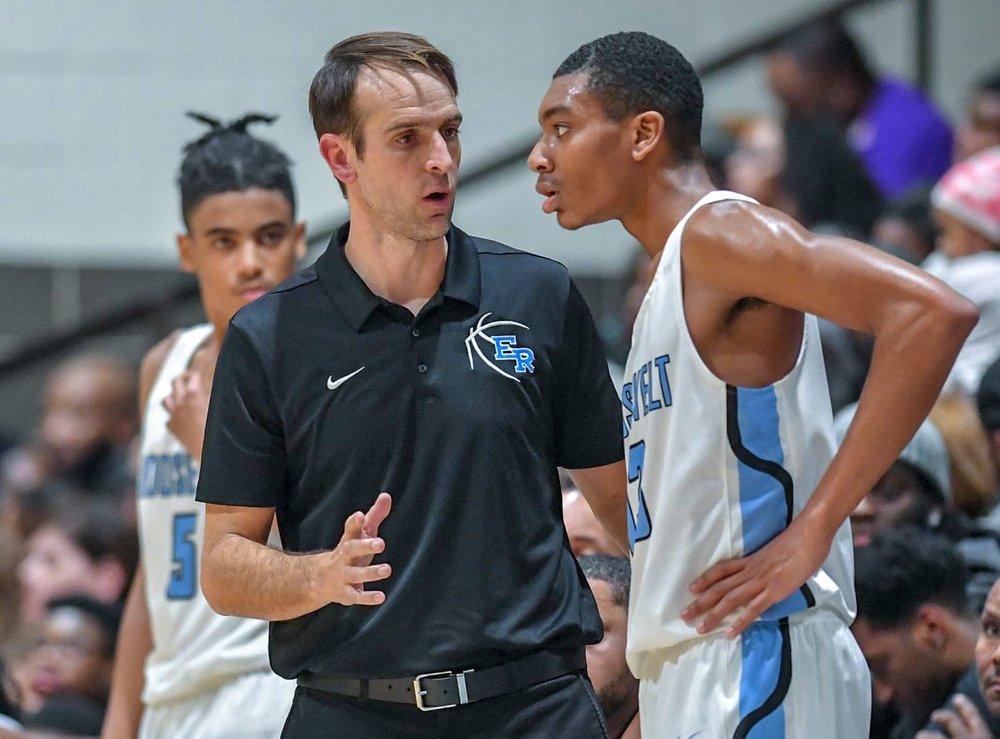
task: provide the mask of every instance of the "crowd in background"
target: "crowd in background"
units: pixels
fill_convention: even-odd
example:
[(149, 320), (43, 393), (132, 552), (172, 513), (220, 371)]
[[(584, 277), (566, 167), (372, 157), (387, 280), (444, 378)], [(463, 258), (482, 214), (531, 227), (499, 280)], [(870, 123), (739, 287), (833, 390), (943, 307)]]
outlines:
[[(871, 667), (876, 694), (872, 737), (913, 737), (934, 717), (952, 737), (976, 715), (986, 736), (1000, 734), (1000, 659), (990, 647), (1000, 630), (1000, 592), (991, 592), (1000, 574), (1000, 195), (1000, 72), (971, 66), (967, 108), (961, 120), (950, 122), (922, 93), (905, 82), (880, 75), (842, 25), (827, 22), (789, 36), (767, 53), (764, 62), (780, 113), (719, 121), (704, 136), (705, 152), (719, 188), (736, 190), (795, 217), (809, 229), (851, 236), (928, 270), (974, 302), (982, 314), (928, 420), (852, 516), (859, 616), (853, 630)], [(135, 367), (119, 358), (87, 354), (67, 360), (48, 377), (36, 434), (10, 442), (0, 457), (0, 731), (8, 717), (31, 729), (89, 735), (99, 732), (109, 688), (118, 620), (138, 557), (135, 529), (136, 437), (140, 422)], [(628, 564), (567, 484), (564, 512), (570, 541), (599, 600), (606, 638), (588, 656), (590, 671), (614, 736), (634, 736), (637, 687), (624, 664), (624, 621), (627, 612)], [(871, 357), (868, 337), (824, 323), (823, 340), (836, 432), (842, 436), (854, 411)], [(607, 337), (611, 367), (625, 359), (633, 319), (651, 276), (644, 256), (634, 262), (616, 335)], [(955, 692), (969, 696), (970, 704), (951, 701)]]

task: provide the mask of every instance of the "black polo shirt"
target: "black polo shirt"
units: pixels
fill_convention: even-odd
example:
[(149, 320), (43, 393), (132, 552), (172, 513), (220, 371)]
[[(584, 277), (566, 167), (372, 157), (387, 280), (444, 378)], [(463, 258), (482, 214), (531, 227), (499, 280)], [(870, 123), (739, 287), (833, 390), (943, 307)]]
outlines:
[(562, 264), (472, 236), (452, 227), (443, 285), (417, 316), (372, 294), (344, 257), (345, 227), (313, 266), (240, 311), (231, 322), (219, 356), (211, 397), (197, 499), (214, 504), (275, 507), (284, 548), (301, 553), (336, 547), (350, 513), (368, 508), (381, 490), (393, 494), (393, 509), (380, 530), (387, 550), (375, 560), (392, 564), (393, 577), (378, 584), (387, 598), (379, 607), (329, 605), (305, 616), (271, 624), (271, 664), (278, 674), (291, 679), (302, 671), (354, 677), (395, 677), (446, 669), (490, 666), (547, 647), (581, 646), (601, 639), (601, 622), (593, 598), (569, 548), (562, 521), (557, 465), (573, 469), (605, 465), (623, 458), (619, 405), (589, 310)]

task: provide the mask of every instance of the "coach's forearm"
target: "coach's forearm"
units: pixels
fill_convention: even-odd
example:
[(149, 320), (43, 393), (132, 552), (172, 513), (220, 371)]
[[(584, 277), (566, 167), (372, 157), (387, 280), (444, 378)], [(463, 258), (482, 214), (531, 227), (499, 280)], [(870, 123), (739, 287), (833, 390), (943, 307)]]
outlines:
[(250, 540), (238, 534), (227, 534), (220, 537), (210, 549), (206, 547), (202, 560), (202, 589), (207, 601), (219, 614), (241, 616), (273, 621), (291, 619), (314, 611), (330, 602), (324, 595), (317, 576), (322, 569), (324, 559), (330, 557), (328, 552), (309, 554), (290, 554)]

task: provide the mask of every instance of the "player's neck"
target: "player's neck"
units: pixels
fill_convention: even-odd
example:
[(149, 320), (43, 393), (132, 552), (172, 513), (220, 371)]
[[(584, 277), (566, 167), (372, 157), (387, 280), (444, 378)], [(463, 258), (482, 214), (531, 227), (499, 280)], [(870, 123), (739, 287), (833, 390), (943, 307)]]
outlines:
[(698, 162), (690, 164), (659, 168), (645, 180), (645, 187), (633, 201), (630, 209), (621, 220), (624, 227), (640, 243), (651, 258), (656, 258), (664, 247), (667, 239), (682, 218), (703, 196), (715, 189), (702, 163)]
[(415, 315), (438, 290), (443, 280), (448, 246), (446, 238), (442, 237), (424, 242), (415, 241), (359, 224), (352, 220), (350, 233), (345, 246), (345, 257), (370, 290), (376, 295), (408, 309)]

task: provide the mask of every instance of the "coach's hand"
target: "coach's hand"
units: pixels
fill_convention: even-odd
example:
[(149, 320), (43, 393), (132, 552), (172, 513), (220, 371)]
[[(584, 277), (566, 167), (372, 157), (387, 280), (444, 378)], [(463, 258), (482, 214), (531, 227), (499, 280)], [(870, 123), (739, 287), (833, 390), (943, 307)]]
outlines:
[(801, 517), (794, 520), (786, 530), (755, 553), (742, 558), (723, 561), (712, 567), (690, 585), (690, 589), (698, 598), (680, 614), (685, 621), (691, 622), (705, 616), (697, 628), (698, 633), (704, 634), (714, 630), (730, 615), (739, 614), (725, 633), (730, 638), (737, 636), (770, 607), (788, 597), (805, 583), (819, 569), (829, 553), (830, 545), (828, 538), (817, 531), (810, 530), (806, 519)]
[(379, 605), (385, 601), (385, 592), (364, 590), (365, 584), (387, 579), (391, 574), (391, 566), (385, 563), (372, 565), (373, 557), (385, 550), (385, 541), (378, 537), (378, 529), (391, 510), (391, 496), (383, 491), (378, 497), (367, 513), (355, 512), (345, 522), (343, 535), (336, 548), (332, 550), (321, 575), (321, 587), (329, 596), (331, 601), (343, 605)]

